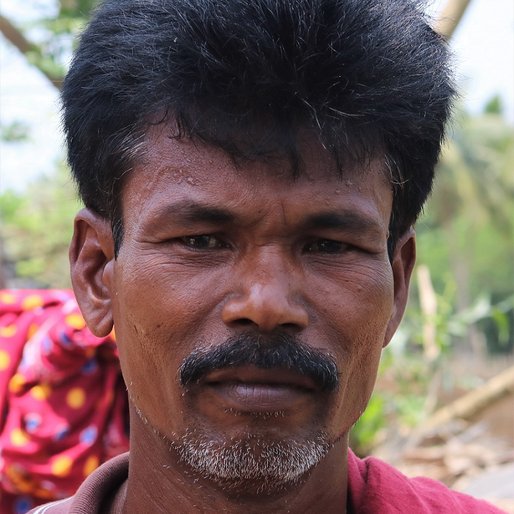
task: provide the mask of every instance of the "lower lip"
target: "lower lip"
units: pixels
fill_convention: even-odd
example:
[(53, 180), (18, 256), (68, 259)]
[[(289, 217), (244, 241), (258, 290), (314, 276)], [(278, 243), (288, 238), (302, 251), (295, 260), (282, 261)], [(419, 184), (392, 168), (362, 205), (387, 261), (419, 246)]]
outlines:
[(242, 412), (277, 412), (290, 410), (297, 407), (304, 402), (312, 399), (312, 391), (296, 387), (284, 385), (255, 384), (239, 383), (221, 383), (217, 384), (209, 384), (208, 388), (223, 405), (227, 409)]

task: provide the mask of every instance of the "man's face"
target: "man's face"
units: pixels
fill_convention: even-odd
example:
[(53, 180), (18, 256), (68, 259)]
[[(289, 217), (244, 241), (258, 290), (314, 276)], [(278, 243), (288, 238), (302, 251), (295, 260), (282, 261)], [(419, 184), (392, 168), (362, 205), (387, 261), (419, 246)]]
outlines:
[[(131, 400), (145, 421), (205, 474), (210, 473), (190, 455), (208, 443), (218, 452), (239, 447), (236, 461), (249, 452), (257, 464), (266, 447), (278, 452), (295, 447), (314, 452), (309, 467), (321, 459), (329, 446), (346, 435), (365, 408), (374, 384), (381, 349), (389, 342), (403, 311), (413, 255), (412, 236), (401, 242), (406, 251), (397, 250), (392, 261), (387, 256), (387, 240), (393, 193), (378, 161), (365, 168), (338, 175), (333, 162), (319, 145), (302, 143), (304, 170), (299, 179), (293, 179), (287, 162), (250, 163), (238, 166), (222, 151), (186, 140), (169, 139), (163, 129), (156, 129), (149, 135), (149, 150), (143, 162), (136, 166), (123, 187), (124, 238), (117, 260), (110, 260), (103, 273), (111, 304), (123, 373)], [(337, 386), (325, 387), (311, 376), (280, 360), (264, 369), (258, 365), (225, 359), (222, 369), (198, 369), (193, 381), (185, 383), (180, 371), (195, 357), (210, 356), (230, 344), (233, 350), (251, 343), (267, 350), (287, 336), (316, 362), (331, 362), (337, 367)]]

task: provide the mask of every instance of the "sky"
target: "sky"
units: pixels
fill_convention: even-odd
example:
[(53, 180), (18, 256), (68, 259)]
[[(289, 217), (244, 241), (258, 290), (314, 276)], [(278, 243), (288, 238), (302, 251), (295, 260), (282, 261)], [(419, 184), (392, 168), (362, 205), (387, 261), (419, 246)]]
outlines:
[[(58, 162), (64, 158), (62, 135), (59, 124), (59, 99), (56, 91), (46, 78), (28, 64), (23, 57), (0, 36), (0, 122), (3, 126), (18, 120), (29, 128), (29, 140), (22, 143), (0, 143), (0, 193), (9, 189), (22, 190), (39, 175), (52, 172)], [(472, 0), (451, 42), (454, 53), (459, 86), (466, 108), (473, 112), (479, 112), (492, 96), (498, 94), (502, 97), (507, 118), (514, 127), (514, 0)], [(0, 13), (26, 25), (42, 13), (51, 13), (56, 3), (51, 0), (0, 0)], [(432, 0), (429, 12), (434, 13), (444, 5), (445, 0)]]

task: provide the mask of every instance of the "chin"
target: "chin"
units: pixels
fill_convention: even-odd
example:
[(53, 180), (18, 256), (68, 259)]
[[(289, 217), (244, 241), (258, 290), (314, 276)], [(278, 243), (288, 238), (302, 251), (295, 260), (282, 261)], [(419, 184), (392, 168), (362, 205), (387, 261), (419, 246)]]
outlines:
[(263, 434), (248, 434), (243, 436), (219, 440), (189, 429), (183, 436), (173, 441), (168, 440), (170, 451), (177, 455), (179, 459), (191, 472), (200, 478), (214, 484), (227, 493), (243, 496), (274, 496), (301, 484), (320, 461), (326, 456), (332, 445), (326, 433), (320, 432), (302, 437), (273, 439)]

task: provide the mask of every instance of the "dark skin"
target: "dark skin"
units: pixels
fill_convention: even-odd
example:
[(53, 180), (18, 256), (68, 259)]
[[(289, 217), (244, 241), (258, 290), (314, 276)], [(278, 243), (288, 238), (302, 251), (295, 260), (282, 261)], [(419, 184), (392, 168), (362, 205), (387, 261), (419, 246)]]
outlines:
[[(116, 260), (109, 222), (86, 208), (77, 215), (70, 254), (74, 289), (89, 327), (98, 336), (109, 334), (114, 322), (122, 369), (130, 396), (131, 419), (129, 479), (117, 496), (123, 512), (295, 512), (346, 513), (347, 485), (346, 455), (350, 428), (361, 415), (372, 391), (382, 348), (388, 344), (403, 315), (415, 253), (415, 239), (412, 229), (400, 237), (391, 260), (386, 250), (393, 195), (379, 158), (362, 169), (347, 171), (340, 178), (327, 151), (306, 139), (301, 145), (305, 168), (299, 179), (292, 180), (288, 162), (250, 163), (236, 168), (231, 159), (218, 149), (166, 137), (170, 128), (158, 127), (148, 134), (148, 151), (143, 161), (137, 164), (124, 185), (122, 200), (125, 234)], [(257, 483), (225, 487), (195, 472), (168, 446), (193, 427), (208, 439), (227, 445), (249, 435), (262, 441), (301, 440), (322, 429), (332, 445), (327, 454), (297, 482), (262, 494)], [(300, 338), (305, 344), (331, 356), (338, 365), (340, 383), (336, 391), (325, 394), (295, 371), (241, 368), (220, 371), (185, 391), (178, 378), (179, 365), (194, 349), (222, 344), (227, 338), (249, 330), (263, 335), (282, 330)]]

